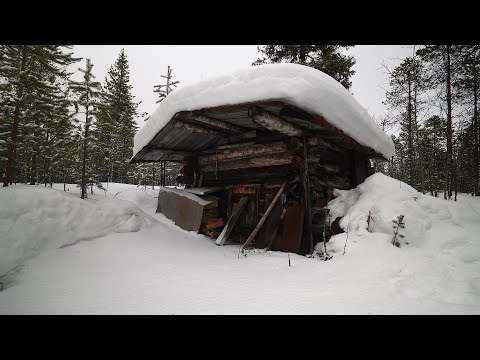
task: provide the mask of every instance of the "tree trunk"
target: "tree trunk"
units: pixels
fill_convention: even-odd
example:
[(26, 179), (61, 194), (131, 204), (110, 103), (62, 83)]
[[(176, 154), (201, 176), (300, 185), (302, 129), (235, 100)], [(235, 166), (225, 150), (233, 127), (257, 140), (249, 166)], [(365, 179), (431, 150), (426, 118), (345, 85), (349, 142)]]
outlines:
[(408, 168), (409, 179), (408, 184), (415, 188), (414, 177), (414, 165), (413, 144), (413, 140), (412, 117), (412, 105), (411, 82), (411, 75), (409, 72), (408, 87), (408, 94), (407, 117), (407, 121), (408, 143), (408, 147), (407, 151), (408, 155), (408, 164), (409, 170)]
[(299, 53), (300, 63), (300, 64), (305, 65), (306, 63), (306, 45), (300, 45)]
[(452, 186), (451, 182), (452, 178), (453, 157), (452, 148), (452, 116), (451, 93), (451, 73), (450, 50), (450, 45), (446, 45), (447, 65), (446, 73), (447, 77), (447, 116), (447, 161), (445, 181), (445, 193), (444, 197), (447, 198), (447, 191), (448, 193), (448, 198), (451, 198), (452, 194)]
[(475, 58), (473, 62), (474, 80), (474, 122), (474, 177), (474, 181), (473, 188), (475, 197), (476, 196), (480, 195), (478, 187), (479, 185), (479, 155), (478, 132), (478, 77), (475, 62)]
[[(90, 126), (88, 113), (89, 115), (89, 80), (87, 75), (86, 78), (86, 96), (85, 115), (86, 113), (85, 120), (85, 127), (83, 147), (82, 166), (81, 189), (81, 198), (84, 199), (87, 197), (86, 180), (86, 170), (87, 150), (87, 146), (89, 131), (89, 126)], [(89, 59), (87, 59), (86, 71), (89, 71)]]
[(152, 166), (152, 190), (154, 190), (155, 182), (155, 164), (153, 161)]
[(22, 45), (22, 55), (20, 69), (19, 73), (18, 78), (19, 83), (17, 89), (17, 99), (15, 103), (14, 117), (13, 119), (11, 135), (11, 140), (8, 146), (8, 152), (6, 165), (5, 172), (5, 177), (3, 185), (5, 188), (12, 180), (14, 164), (14, 157), (16, 152), (17, 140), (20, 112), (20, 106), (23, 99), (23, 83), (20, 79), (20, 72), (24, 72), (25, 68), (27, 52), (27, 45)]
[[(49, 157), (49, 152), (46, 154), (45, 158), (44, 165), (44, 181), (45, 187), (47, 186), (49, 175), (49, 168), (50, 164)], [(47, 128), (46, 135), (46, 144), (48, 147), (49, 137), (49, 132)]]

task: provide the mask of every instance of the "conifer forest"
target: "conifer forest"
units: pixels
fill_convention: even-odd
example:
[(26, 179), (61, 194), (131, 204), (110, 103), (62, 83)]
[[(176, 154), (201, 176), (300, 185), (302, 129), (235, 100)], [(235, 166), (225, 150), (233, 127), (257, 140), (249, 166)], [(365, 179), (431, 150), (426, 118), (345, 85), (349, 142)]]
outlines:
[[(181, 165), (173, 162), (130, 164), (134, 135), (138, 129), (137, 120), (148, 118), (139, 112), (130, 81), (128, 55), (122, 50), (103, 80), (94, 78), (95, 59), (75, 58), (71, 46), (42, 45), (0, 45), (0, 177), (4, 186), (16, 183), (50, 186), (54, 183), (77, 183), (82, 199), (103, 183), (115, 182), (142, 185), (174, 185)], [(375, 171), (384, 173), (407, 183), (422, 192), (434, 195), (441, 192), (444, 198), (455, 199), (458, 191), (480, 196), (478, 102), (480, 82), (480, 45), (427, 45), (418, 47), (396, 67), (383, 66), (388, 78), (384, 103), (389, 111), (375, 119), (382, 129), (391, 135), (395, 145), (395, 154), (389, 162), (374, 162)], [(355, 63), (353, 56), (347, 56), (341, 51), (351, 46), (323, 45), (268, 45), (257, 48), (261, 57), (251, 65), (284, 62), (300, 63), (324, 71), (349, 89)], [(158, 103), (177, 87), (178, 81), (173, 81), (170, 66), (163, 82), (151, 89), (158, 94)], [(74, 81), (72, 76), (75, 71), (81, 73), (81, 80)]]

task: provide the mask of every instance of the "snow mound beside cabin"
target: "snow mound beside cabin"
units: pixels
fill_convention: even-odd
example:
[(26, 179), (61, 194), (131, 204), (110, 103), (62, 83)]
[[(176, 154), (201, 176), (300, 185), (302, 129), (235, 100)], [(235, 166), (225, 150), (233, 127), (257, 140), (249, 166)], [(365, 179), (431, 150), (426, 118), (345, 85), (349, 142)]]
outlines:
[(71, 245), (83, 240), (91, 240), (115, 232), (135, 232), (152, 223), (152, 219), (133, 203), (114, 198), (92, 196), (86, 200), (80, 199), (77, 193), (73, 194), (53, 189), (18, 185), (0, 190), (0, 272), (2, 273), (46, 250)]
[[(392, 220), (396, 219), (399, 215), (404, 215), (405, 229), (400, 230), (405, 236), (405, 241), (417, 244), (424, 240), (426, 232), (432, 225), (430, 201), (440, 201), (422, 194), (409, 185), (380, 173), (376, 173), (368, 178), (355, 189), (343, 191), (336, 190), (337, 197), (328, 204), (332, 221), (338, 217), (343, 217), (339, 224), (342, 229), (361, 235), (367, 233), (381, 233), (393, 236)], [(448, 209), (442, 204), (438, 205), (443, 209), (445, 218), (449, 216)], [(370, 212), (371, 220), (370, 225), (366, 224)]]
[[(438, 198), (433, 197), (428, 193), (424, 195), (405, 183), (380, 173), (376, 173), (368, 178), (356, 188), (351, 190), (336, 190), (337, 197), (328, 204), (332, 221), (339, 217), (343, 217), (339, 224), (344, 231), (348, 231), (350, 236), (356, 236), (360, 239), (382, 238), (386, 244), (390, 245), (393, 235), (393, 221), (400, 215), (404, 215), (405, 228), (399, 232), (405, 236), (401, 241), (401, 247), (415, 247), (427, 250), (439, 250), (450, 247), (457, 240), (461, 242), (470, 235), (467, 231), (476, 232), (480, 219), (480, 213), (475, 207), (471, 205), (468, 196), (466, 200), (461, 193), (458, 202), (445, 200), (439, 196)], [(341, 234), (331, 238), (343, 238), (345, 234)], [(370, 225), (366, 224), (370, 213), (371, 218)]]
[[(337, 262), (349, 262), (349, 269), (359, 273), (366, 284), (377, 283), (373, 286), (391, 293), (389, 303), (392, 307), (389, 312), (397, 312), (393, 305), (398, 299), (408, 299), (423, 306), (447, 305), (449, 312), (474, 312), (478, 314), (480, 301), (480, 243), (477, 238), (480, 228), (480, 201), (465, 194), (460, 194), (457, 202), (433, 197), (429, 194), (422, 194), (403, 182), (378, 173), (369, 177), (355, 189), (338, 192), (339, 196), (328, 204), (333, 218), (343, 216), (339, 226), (347, 232), (333, 236), (327, 244), (327, 249)], [(400, 239), (400, 249), (392, 244), (393, 232), (392, 221), (402, 214), (404, 215), (405, 228), (400, 231), (405, 237)], [(372, 218), (370, 226), (366, 225), (370, 210)], [(316, 250), (323, 251), (323, 245), (318, 243)], [(412, 311), (404, 309), (404, 314)]]
[(269, 64), (245, 68), (225, 75), (211, 78), (188, 86), (180, 87), (165, 98), (143, 126), (137, 133), (134, 139), (133, 157), (142, 150), (171, 119), (179, 111), (191, 111), (225, 105), (232, 105), (265, 100), (272, 100), (283, 101), (324, 117), (327, 121), (362, 144), (371, 148), (382, 154), (385, 158), (390, 159), (394, 153), (394, 145), (392, 140), (378, 125), (345, 87), (328, 75), (313, 68), (297, 64)]

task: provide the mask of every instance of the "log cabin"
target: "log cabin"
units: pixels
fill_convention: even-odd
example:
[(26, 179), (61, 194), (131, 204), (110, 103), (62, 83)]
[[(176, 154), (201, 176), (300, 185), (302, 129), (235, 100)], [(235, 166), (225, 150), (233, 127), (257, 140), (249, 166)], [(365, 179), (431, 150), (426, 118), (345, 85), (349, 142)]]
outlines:
[(157, 212), (162, 212), (184, 229), (197, 231), (214, 239), (217, 245), (232, 243), (242, 244), (243, 248), (252, 247), (305, 254), (311, 253), (318, 242), (326, 242), (331, 235), (341, 230), (338, 226), (338, 219), (330, 219), (326, 204), (334, 197), (335, 189), (344, 190), (355, 188), (374, 172), (369, 159), (390, 159), (394, 151), (393, 142), (374, 121), (348, 90), (331, 77), (315, 69), (295, 64), (270, 64), (239, 70), (234, 73), (202, 81), (196, 84), (177, 89), (166, 98), (136, 135), (132, 163), (173, 161), (183, 163), (177, 182), (186, 186), (184, 190), (171, 190), (162, 188), (159, 194)]

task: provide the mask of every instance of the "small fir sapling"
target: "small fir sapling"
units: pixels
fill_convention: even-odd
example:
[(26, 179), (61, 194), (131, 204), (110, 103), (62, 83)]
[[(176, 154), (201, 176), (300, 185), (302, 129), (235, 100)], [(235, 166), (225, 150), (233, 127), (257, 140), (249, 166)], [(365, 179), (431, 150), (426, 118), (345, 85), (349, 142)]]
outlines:
[(400, 247), (400, 238), (404, 238), (404, 235), (400, 234), (400, 229), (405, 229), (405, 224), (403, 220), (404, 219), (404, 215), (399, 215), (396, 220), (392, 220), (393, 224), (394, 235), (392, 239), (392, 244), (393, 244), (398, 247)]

